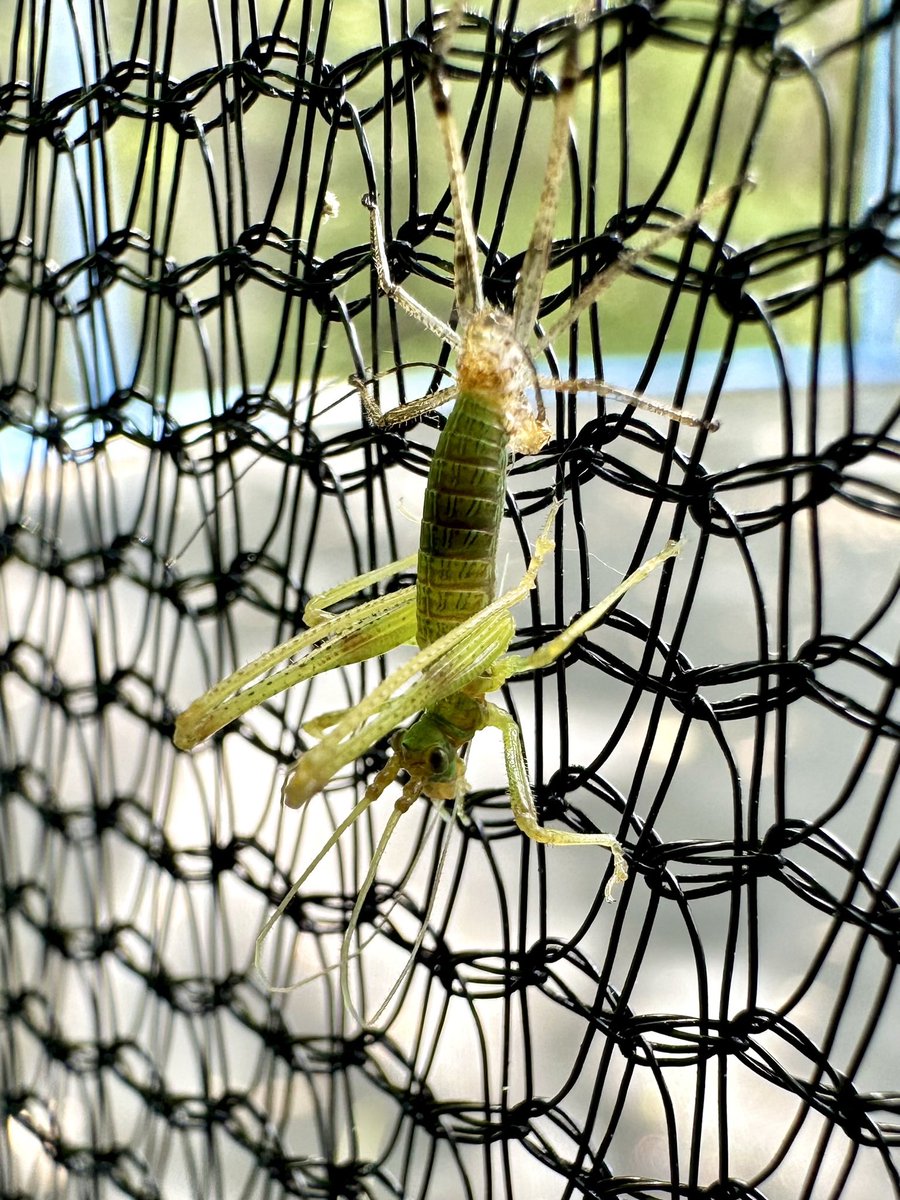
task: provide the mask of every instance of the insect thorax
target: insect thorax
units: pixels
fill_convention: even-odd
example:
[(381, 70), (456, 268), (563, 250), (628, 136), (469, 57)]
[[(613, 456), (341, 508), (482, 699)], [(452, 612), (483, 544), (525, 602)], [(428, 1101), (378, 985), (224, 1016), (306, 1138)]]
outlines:
[(485, 404), (495, 408), (508, 436), (511, 450), (520, 453), (536, 453), (549, 441), (550, 432), (545, 422), (537, 416), (527, 396), (528, 390), (535, 388), (537, 375), (530, 353), (515, 333), (512, 316), (500, 310), (486, 308), (471, 316), (464, 329), (457, 367), (457, 392), (477, 396)]

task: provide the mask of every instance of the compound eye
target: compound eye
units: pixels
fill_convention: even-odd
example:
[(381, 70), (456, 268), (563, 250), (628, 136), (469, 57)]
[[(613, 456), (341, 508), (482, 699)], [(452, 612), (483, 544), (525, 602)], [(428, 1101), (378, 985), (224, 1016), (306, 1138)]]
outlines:
[(428, 759), (428, 765), (431, 772), (436, 778), (445, 777), (448, 771), (450, 765), (449, 756), (445, 750), (439, 747), (435, 747), (429, 752)]

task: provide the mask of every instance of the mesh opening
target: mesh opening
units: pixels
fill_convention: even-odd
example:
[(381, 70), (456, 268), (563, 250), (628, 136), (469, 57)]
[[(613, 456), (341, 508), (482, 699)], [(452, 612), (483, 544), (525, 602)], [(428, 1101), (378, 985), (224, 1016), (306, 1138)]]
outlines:
[[(550, 671), (509, 685), (502, 700), (520, 724), (544, 820), (621, 832), (632, 875), (614, 908), (601, 903), (607, 856), (527, 843), (512, 824), (498, 741), (479, 734), (469, 755), (470, 822), (449, 826), (420, 805), (402, 823), (367, 907), (353, 985), (377, 1000), (402, 968), (447, 855), (427, 935), (390, 1027), (362, 1034), (345, 1021), (334, 971), (285, 997), (267, 992), (251, 965), (257, 929), (385, 760), (379, 744), (298, 815), (279, 807), (284, 771), (304, 746), (303, 720), (366, 695), (386, 668), (379, 661), (323, 677), (269, 703), (190, 757), (172, 747), (174, 714), (213, 680), (297, 630), (305, 600), (326, 587), (411, 551), (439, 415), (390, 434), (368, 427), (346, 377), (377, 372), (384, 407), (446, 383), (448, 352), (376, 293), (362, 193), (378, 192), (396, 277), (445, 319), (453, 298), (449, 193), (425, 80), (436, 20), (421, 4), (108, 5), (49, 1), (0, 11), (0, 403), (2, 804), (4, 1196), (583, 1196), (860, 1197), (898, 1195), (898, 1049), (890, 997), (897, 959), (897, 530), (897, 33), (892, 7), (670, 3), (596, 11), (585, 32), (574, 138), (542, 315), (551, 316), (586, 279), (668, 216), (689, 211), (715, 184), (750, 174), (757, 187), (617, 285), (554, 350), (547, 369), (596, 375), (722, 420), (711, 437), (587, 396), (555, 398), (548, 449), (513, 465), (505, 532), (505, 577), (517, 578), (553, 495), (564, 496), (554, 560), (517, 616), (517, 646), (544, 642), (674, 532), (690, 542), (667, 582), (648, 582)], [(490, 300), (509, 307), (535, 209), (567, 16), (513, 1), (467, 17), (448, 57)], [(341, 838), (272, 936), (268, 963), (275, 979), (311, 978), (332, 962), (386, 814), (377, 810)]]

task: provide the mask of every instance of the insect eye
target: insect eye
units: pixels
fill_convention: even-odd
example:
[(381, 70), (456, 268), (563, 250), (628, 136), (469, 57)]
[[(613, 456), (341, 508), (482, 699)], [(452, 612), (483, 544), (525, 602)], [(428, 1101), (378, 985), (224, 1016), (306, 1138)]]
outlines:
[(443, 776), (447, 772), (449, 764), (449, 760), (446, 750), (436, 747), (429, 752), (428, 761), (429, 768), (433, 775), (438, 776)]

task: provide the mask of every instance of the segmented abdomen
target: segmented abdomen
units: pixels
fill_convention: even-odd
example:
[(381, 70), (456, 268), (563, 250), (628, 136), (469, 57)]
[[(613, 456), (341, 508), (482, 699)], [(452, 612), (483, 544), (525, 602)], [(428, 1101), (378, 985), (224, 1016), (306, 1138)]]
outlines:
[(419, 547), (417, 589), (417, 643), (424, 648), (493, 601), (495, 593), (495, 566), (500, 522), (504, 505), (508, 436), (496, 409), (476, 396), (460, 393), (436, 448), (428, 478)]

